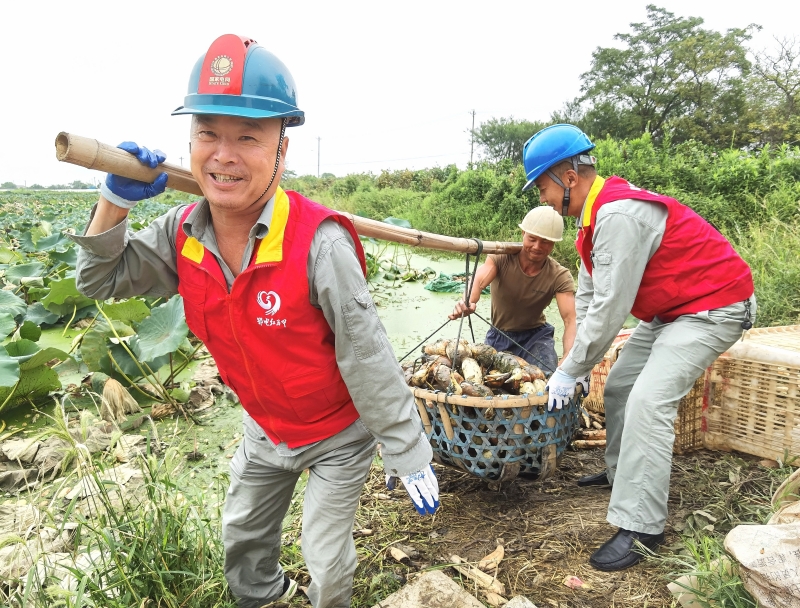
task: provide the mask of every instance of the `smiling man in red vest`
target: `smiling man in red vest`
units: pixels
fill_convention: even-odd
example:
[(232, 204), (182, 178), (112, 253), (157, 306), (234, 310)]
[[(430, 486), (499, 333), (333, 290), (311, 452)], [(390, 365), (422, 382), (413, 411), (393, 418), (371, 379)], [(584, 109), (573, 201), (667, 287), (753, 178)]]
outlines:
[(591, 368), (600, 361), (630, 312), (641, 320), (606, 379), (604, 398), (607, 428), (606, 471), (579, 479), (578, 486), (613, 486), (607, 520), (620, 530), (591, 556), (590, 563), (597, 569), (609, 571), (624, 569), (640, 561), (634, 540), (653, 550), (663, 542), (677, 406), (706, 368), (752, 326), (756, 307), (751, 270), (722, 235), (699, 215), (672, 198), (643, 190), (616, 176), (604, 179), (595, 172), (592, 141), (575, 126), (560, 124), (541, 130), (526, 143), (523, 155), (528, 181), (524, 189), (537, 186), (542, 200), (565, 216), (577, 217), (579, 233), (576, 245), (581, 259), (576, 300), (578, 330), (572, 349), (548, 382), (549, 408), (560, 408), (574, 393), (577, 381), (584, 385)]
[[(401, 478), (419, 513), (433, 513), (438, 506), (438, 487), (430, 462), (433, 453), (422, 431), (418, 414), (366, 287), (364, 254), (352, 224), (342, 215), (279, 187), (288, 145), (285, 128), (303, 124), (305, 115), (297, 108), (294, 81), (281, 60), (251, 39), (226, 34), (215, 41), (193, 69), (184, 105), (173, 114), (192, 114), (191, 169), (205, 196), (199, 203), (174, 208), (137, 233), (127, 232), (127, 214), (136, 202), (163, 192), (167, 177), (164, 172), (152, 185), (109, 174), (85, 235), (74, 239), (80, 244), (76, 284), (83, 293), (94, 298), (183, 295), (188, 328), (209, 347), (224, 383), (236, 392), (244, 408), (244, 439), (231, 463), (231, 481), (223, 515), (226, 578), (241, 607), (255, 608), (292, 597), (296, 587), (279, 565), (282, 523), (300, 473), (309, 468), (303, 513), (302, 550), (311, 579), (307, 594), (316, 608), (349, 608), (357, 557), (351, 533), (355, 512), (379, 440), (388, 477)], [(164, 154), (127, 142), (120, 146), (153, 168), (165, 160)]]

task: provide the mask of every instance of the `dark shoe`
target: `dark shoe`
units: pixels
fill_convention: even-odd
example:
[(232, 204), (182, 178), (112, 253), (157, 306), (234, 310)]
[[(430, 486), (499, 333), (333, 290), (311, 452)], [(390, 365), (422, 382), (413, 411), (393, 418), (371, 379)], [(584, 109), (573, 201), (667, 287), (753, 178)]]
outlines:
[(644, 557), (635, 543), (637, 540), (648, 549), (653, 551), (664, 542), (664, 534), (649, 534), (619, 529), (615, 535), (592, 554), (589, 561), (590, 565), (596, 569), (604, 571), (616, 571), (628, 568), (638, 563)]
[(610, 488), (611, 486), (608, 479), (606, 470), (602, 472), (582, 477), (577, 480), (577, 485), (581, 487), (593, 486), (597, 486)]
[(285, 602), (294, 596), (297, 590), (298, 586), (295, 581), (284, 574), (284, 579), (282, 591), (282, 595), (278, 598), (262, 606), (261, 608), (267, 608), (276, 604)]

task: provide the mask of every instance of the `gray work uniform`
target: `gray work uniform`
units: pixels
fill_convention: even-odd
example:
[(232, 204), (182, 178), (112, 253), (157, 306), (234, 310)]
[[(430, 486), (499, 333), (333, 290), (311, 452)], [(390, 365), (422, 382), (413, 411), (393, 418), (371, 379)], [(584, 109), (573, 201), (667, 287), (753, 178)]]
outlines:
[[(623, 529), (652, 534), (662, 533), (666, 521), (675, 421), (679, 403), (707, 367), (741, 337), (746, 310), (742, 301), (724, 307), (679, 317), (669, 324), (657, 318), (648, 323), (641, 321), (629, 338), (606, 380), (604, 398), (607, 432), (606, 461), (608, 476), (613, 485), (607, 518), (610, 523)], [(576, 301), (578, 330), (573, 347), (561, 366), (565, 373), (575, 377), (585, 376), (603, 357), (631, 310), (646, 266), (660, 245), (666, 226), (667, 208), (660, 204), (625, 199), (605, 204), (598, 210), (593, 237), (594, 266), (592, 276), (581, 264)], [(757, 304), (753, 295), (750, 300), (753, 321)]]
[[(373, 305), (366, 307), (353, 298), (367, 289), (349, 232), (332, 219), (319, 225), (309, 251), (307, 267), (311, 305), (321, 309), (334, 334), (337, 364), (360, 418), (335, 436), (313, 444), (290, 449), (284, 442), (276, 446), (250, 416), (244, 413), (244, 438), (231, 463), (231, 480), (223, 515), (223, 539), (226, 552), (225, 575), (233, 592), (245, 608), (261, 606), (281, 595), (283, 572), (279, 564), (281, 526), (297, 480), (304, 469), (311, 469), (304, 502), (302, 551), (312, 580), (307, 593), (316, 608), (344, 608), (349, 606), (357, 558), (352, 537), (352, 528), (359, 497), (374, 455), (376, 438), (381, 443), (386, 472), (400, 477), (428, 466), (432, 456), (414, 402)], [(97, 236), (72, 236), (80, 246), (76, 280), (79, 291), (98, 299), (144, 295), (167, 297), (177, 293), (176, 232), (181, 228), (216, 256), (230, 289), (235, 277), (219, 253), (207, 202), (203, 199), (180, 226), (185, 207), (175, 207), (138, 232), (127, 231), (127, 221)], [(241, 268), (245, 269), (257, 242), (268, 234), (275, 199), (270, 199), (250, 233)], [(350, 333), (347, 321), (364, 331)]]

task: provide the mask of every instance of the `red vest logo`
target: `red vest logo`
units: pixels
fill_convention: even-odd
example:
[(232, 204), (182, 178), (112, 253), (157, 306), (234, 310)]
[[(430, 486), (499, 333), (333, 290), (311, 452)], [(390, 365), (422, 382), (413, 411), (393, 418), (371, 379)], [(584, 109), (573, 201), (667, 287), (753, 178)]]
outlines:
[(281, 300), (278, 294), (273, 291), (265, 292), (267, 291), (260, 291), (257, 296), (258, 305), (265, 310), (265, 316), (272, 316), (276, 314), (280, 308), (281, 304)]

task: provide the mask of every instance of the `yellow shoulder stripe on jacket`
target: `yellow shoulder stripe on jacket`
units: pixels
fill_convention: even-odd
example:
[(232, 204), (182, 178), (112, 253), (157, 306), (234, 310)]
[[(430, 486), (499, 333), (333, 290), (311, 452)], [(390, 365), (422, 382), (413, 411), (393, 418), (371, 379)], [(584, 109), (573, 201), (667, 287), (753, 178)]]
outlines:
[(284, 236), (288, 218), (290, 203), (288, 196), (281, 187), (277, 189), (276, 195), (275, 204), (268, 234), (260, 243), (256, 256), (255, 263), (257, 264), (279, 262), (282, 260), (282, 252)]
[(204, 256), (204, 247), (195, 237), (188, 237), (182, 248), (181, 255), (196, 263), (200, 264)]
[(596, 199), (600, 192), (605, 182), (605, 179), (597, 175), (591, 187), (585, 203), (581, 224), (581, 226), (589, 226), (591, 222), (592, 209)]

